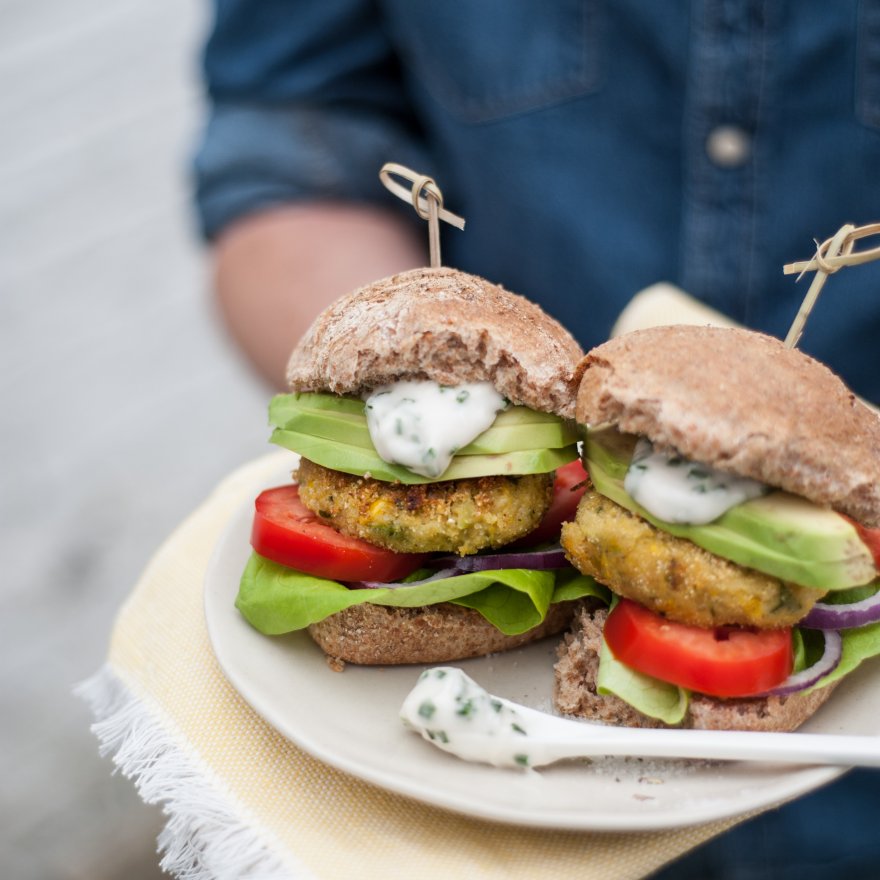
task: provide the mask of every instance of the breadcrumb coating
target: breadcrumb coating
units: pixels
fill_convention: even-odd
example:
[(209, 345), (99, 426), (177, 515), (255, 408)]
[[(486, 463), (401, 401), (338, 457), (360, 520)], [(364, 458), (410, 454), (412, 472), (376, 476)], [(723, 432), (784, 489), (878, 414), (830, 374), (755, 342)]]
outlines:
[(793, 584), (738, 565), (708, 552), (689, 541), (663, 532), (595, 491), (588, 491), (581, 500), (575, 521), (563, 524), (561, 543), (572, 564), (618, 594), (636, 601), (653, 611), (680, 622), (705, 627), (735, 625), (775, 628), (789, 627), (799, 621), (824, 594), (818, 590)]
[(551, 502), (554, 474), (493, 476), (415, 485), (392, 483), (347, 474), (325, 468), (302, 458), (297, 475), (302, 502), (322, 519), (341, 532), (399, 552), (452, 552), (465, 555), (489, 548), (498, 548), (528, 533), (537, 526)]

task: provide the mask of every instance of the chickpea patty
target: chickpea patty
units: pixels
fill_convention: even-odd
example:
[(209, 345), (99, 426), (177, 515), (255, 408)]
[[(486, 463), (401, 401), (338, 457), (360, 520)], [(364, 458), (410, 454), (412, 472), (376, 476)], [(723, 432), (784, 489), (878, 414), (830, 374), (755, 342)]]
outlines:
[(666, 533), (594, 491), (588, 491), (581, 500), (575, 521), (563, 525), (561, 541), (568, 557), (579, 570), (594, 577), (613, 591), (673, 620), (704, 627), (739, 625), (772, 628), (788, 627), (799, 621), (824, 594), (820, 591), (786, 582), (736, 564), (712, 554), (689, 541)]
[(492, 476), (416, 485), (391, 483), (347, 474), (325, 468), (302, 458), (298, 473), (301, 500), (312, 511), (341, 532), (399, 552), (420, 552), (443, 551), (467, 555), (483, 549), (500, 547), (526, 534), (537, 526), (550, 504), (553, 485), (553, 473), (532, 475)]

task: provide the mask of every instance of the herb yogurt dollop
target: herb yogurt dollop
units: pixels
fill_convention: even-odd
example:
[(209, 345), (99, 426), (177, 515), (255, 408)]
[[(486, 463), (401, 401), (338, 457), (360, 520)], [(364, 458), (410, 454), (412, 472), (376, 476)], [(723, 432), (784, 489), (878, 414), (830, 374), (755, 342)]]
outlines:
[(366, 418), (371, 439), (378, 455), (386, 462), (405, 466), (415, 473), (431, 478), (438, 478), (445, 472), (456, 452), (474, 440), (491, 426), (498, 412), (506, 408), (508, 401), (488, 382), (469, 383), (453, 386), (444, 386), (432, 380), (405, 380), (374, 389), (365, 399)]
[(669, 455), (656, 451), (649, 440), (641, 438), (637, 444), (624, 481), (624, 488), (630, 497), (650, 513), (665, 522), (698, 525), (711, 523), (732, 507), (765, 494), (769, 491), (769, 487), (760, 482), (725, 472), (704, 464), (694, 462), (677, 455)]

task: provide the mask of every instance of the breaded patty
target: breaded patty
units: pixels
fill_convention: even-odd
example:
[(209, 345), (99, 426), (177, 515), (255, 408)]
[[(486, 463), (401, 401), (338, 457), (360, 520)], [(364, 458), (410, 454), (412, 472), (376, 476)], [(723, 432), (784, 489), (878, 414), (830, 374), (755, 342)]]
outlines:
[(550, 504), (553, 485), (553, 474), (484, 477), (415, 485), (392, 483), (347, 474), (325, 468), (302, 458), (297, 476), (300, 486), (300, 498), (307, 507), (339, 531), (399, 552), (421, 552), (440, 551), (470, 554), (483, 549), (500, 547), (526, 534), (537, 526)]
[(824, 594), (820, 591), (789, 583), (741, 566), (714, 555), (690, 542), (666, 533), (594, 491), (588, 491), (581, 500), (575, 521), (563, 525), (561, 542), (569, 559), (581, 571), (592, 576), (618, 594), (632, 599), (670, 619), (699, 626), (739, 625), (772, 628), (788, 627), (799, 621)]

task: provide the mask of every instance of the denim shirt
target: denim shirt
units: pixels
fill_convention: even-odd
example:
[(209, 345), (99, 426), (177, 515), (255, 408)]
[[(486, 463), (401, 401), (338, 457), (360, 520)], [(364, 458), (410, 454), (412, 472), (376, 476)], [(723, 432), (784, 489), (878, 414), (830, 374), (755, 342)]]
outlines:
[[(538, 301), (589, 347), (605, 339), (616, 317), (635, 291), (656, 281), (669, 280), (716, 309), (753, 328), (784, 337), (810, 282), (782, 275), (782, 264), (812, 256), (814, 239), (829, 238), (842, 224), (880, 221), (880, 0), (665, 0), (544, 0), (217, 0), (217, 22), (204, 56), (212, 110), (196, 163), (199, 209), (207, 237), (240, 215), (292, 200), (342, 198), (403, 207), (382, 189), (376, 174), (384, 161), (398, 161), (435, 176), (450, 209), (467, 218), (467, 230), (443, 229), (443, 261), (490, 279)], [(836, 369), (857, 393), (880, 402), (880, 263), (844, 270), (829, 280), (799, 346)]]
[[(748, 326), (782, 336), (793, 320), (808, 284), (782, 275), (783, 263), (810, 257), (815, 245), (845, 224), (880, 221), (880, 0), (641, 0), (216, 0), (216, 23), (204, 56), (212, 109), (196, 161), (198, 206), (206, 237), (241, 215), (296, 200), (347, 199), (395, 207), (419, 220), (381, 187), (376, 174), (385, 161), (397, 161), (435, 176), (450, 209), (468, 218), (466, 232), (444, 229), (443, 260), (533, 298), (571, 329), (586, 348), (602, 341), (629, 298), (647, 284), (666, 279)], [(880, 776), (865, 771), (736, 829), (657, 875), (664, 878), (765, 878), (876, 877), (880, 858)], [(844, 270), (829, 280), (799, 346), (828, 363), (861, 395), (880, 402), (880, 263)]]

